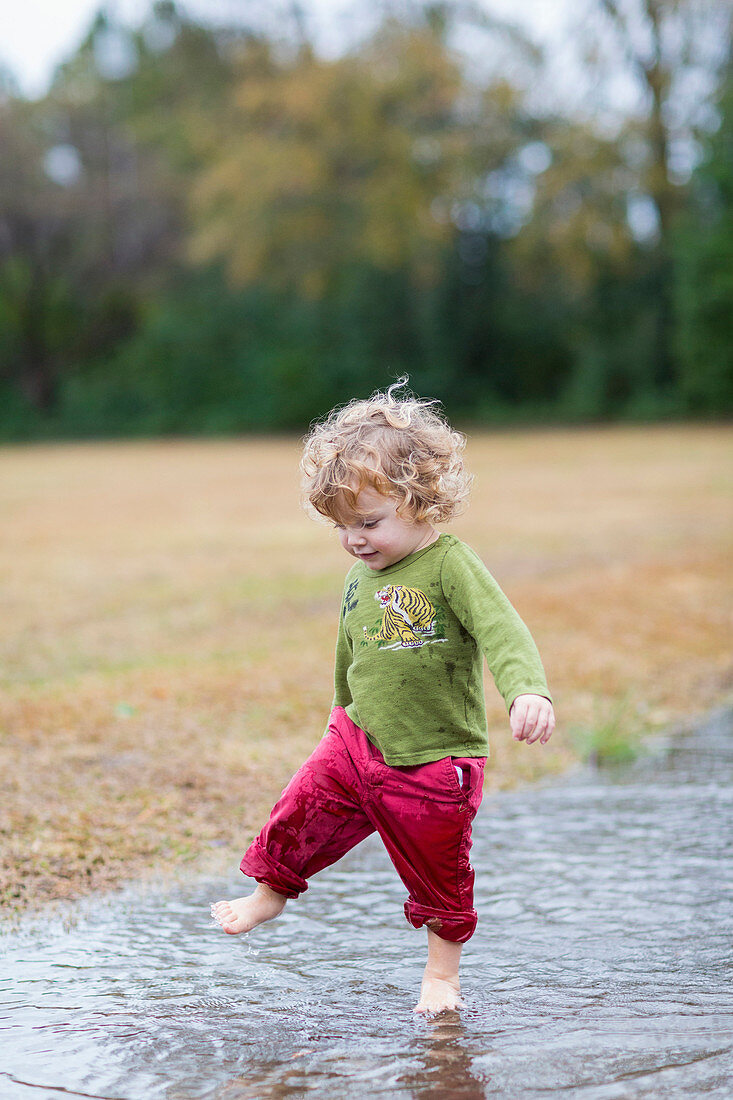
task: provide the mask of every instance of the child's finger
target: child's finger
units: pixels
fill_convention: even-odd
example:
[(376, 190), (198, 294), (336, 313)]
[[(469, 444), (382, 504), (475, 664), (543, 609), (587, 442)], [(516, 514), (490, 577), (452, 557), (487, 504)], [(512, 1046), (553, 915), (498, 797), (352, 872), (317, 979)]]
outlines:
[(537, 716), (534, 721), (532, 728), (528, 732), (526, 738), (527, 744), (534, 744), (541, 736), (544, 731), (545, 726), (540, 716)]
[(524, 702), (514, 703), (510, 716), (510, 720), (512, 731), (512, 735), (515, 740), (522, 740), (524, 733), (524, 729), (526, 714), (526, 708)]
[(514, 736), (518, 740), (529, 740), (537, 722), (537, 706), (529, 702), (523, 700), (518, 710), (517, 721), (517, 731)]
[(535, 733), (532, 739), (532, 743), (538, 741), (542, 744), (546, 744), (553, 732), (555, 723), (554, 713), (551, 707), (547, 708), (541, 708)]
[(554, 712), (552, 706), (541, 703), (535, 706), (528, 704), (524, 724), (523, 733), (518, 736), (518, 740), (525, 740), (527, 744), (533, 744), (538, 741), (542, 744), (546, 743), (552, 734), (555, 725)]
[(548, 722), (548, 717), (540, 714), (538, 718), (534, 729), (527, 738), (527, 743), (532, 744), (538, 741), (544, 743), (543, 738), (545, 738)]
[(546, 745), (555, 729), (555, 720), (554, 715), (551, 710), (545, 731), (541, 738), (541, 743)]

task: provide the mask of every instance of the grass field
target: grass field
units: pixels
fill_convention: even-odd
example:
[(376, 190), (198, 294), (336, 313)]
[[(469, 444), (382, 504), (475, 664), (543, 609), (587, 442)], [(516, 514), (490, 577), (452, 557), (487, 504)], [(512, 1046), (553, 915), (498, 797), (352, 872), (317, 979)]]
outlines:
[[(331, 530), (308, 519), (299, 507), (297, 440), (187, 441), (0, 448), (0, 568), (3, 608), (0, 717), (0, 893), (7, 913), (171, 869), (235, 861), (290, 773), (322, 734), (331, 698), (331, 658), (343, 576), (350, 563)], [(498, 693), (487, 683), (493, 762), (487, 784), (494, 789), (564, 769), (576, 758), (577, 745), (606, 728), (624, 743), (643, 731), (677, 724), (731, 698), (732, 434), (727, 427), (642, 427), (471, 436), (467, 456), (476, 479), (470, 511), (450, 529), (474, 545), (522, 614), (538, 641), (556, 699), (558, 731), (545, 750), (512, 743)]]

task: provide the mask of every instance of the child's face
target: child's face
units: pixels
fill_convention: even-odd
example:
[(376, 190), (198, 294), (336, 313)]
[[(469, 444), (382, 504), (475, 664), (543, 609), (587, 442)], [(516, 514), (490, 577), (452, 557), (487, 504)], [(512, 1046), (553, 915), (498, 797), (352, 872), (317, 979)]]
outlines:
[(360, 490), (357, 500), (360, 515), (353, 518), (350, 523), (337, 526), (342, 546), (348, 553), (366, 564), (370, 569), (379, 570), (389, 567), (437, 539), (439, 534), (429, 523), (400, 516), (397, 511), (400, 502), (393, 497), (383, 495), (370, 486)]

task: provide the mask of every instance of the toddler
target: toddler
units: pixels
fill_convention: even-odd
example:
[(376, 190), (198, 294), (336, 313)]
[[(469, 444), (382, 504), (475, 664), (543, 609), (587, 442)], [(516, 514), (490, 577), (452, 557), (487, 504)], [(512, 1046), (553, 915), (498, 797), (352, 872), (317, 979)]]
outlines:
[(553, 707), (539, 655), (527, 628), (475, 553), (457, 538), (437, 531), (434, 525), (451, 519), (465, 504), (471, 481), (463, 466), (464, 437), (450, 428), (433, 403), (398, 393), (404, 380), (382, 393), (333, 411), (306, 439), (302, 463), (307, 497), (313, 507), (335, 525), (342, 547), (355, 561), (345, 580), (335, 656), (335, 694), (327, 732), (282, 793), (267, 823), (241, 860), (241, 870), (259, 883), (251, 895), (211, 906), (213, 916), (227, 934), (247, 932), (280, 913), (287, 901), (307, 889), (309, 877), (338, 859), (376, 829), (409, 894), (403, 910), (411, 926), (427, 928), (428, 954), (417, 1012), (432, 1013), (460, 1007), (459, 963), (462, 946), (473, 934), (477, 918), (473, 905), (474, 872), (469, 862), (471, 824), (480, 804), (488, 745), (482, 675), (484, 654), (508, 709), (513, 737), (528, 743), (547, 743), (554, 729)]

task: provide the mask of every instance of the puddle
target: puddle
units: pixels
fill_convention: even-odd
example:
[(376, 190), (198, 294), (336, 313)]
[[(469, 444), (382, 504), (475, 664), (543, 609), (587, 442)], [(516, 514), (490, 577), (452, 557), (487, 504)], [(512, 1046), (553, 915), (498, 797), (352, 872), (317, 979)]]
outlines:
[(464, 950), (463, 985), (468, 1007), (461, 1015), (426, 1020), (412, 1016), (424, 963), (424, 933), (411, 930), (401, 915), (403, 890), (377, 839), (370, 838), (336, 866), (316, 876), (306, 896), (247, 939), (228, 937), (210, 926), (209, 901), (241, 890), (242, 876), (192, 884), (174, 894), (149, 892), (80, 908), (79, 922), (67, 932), (57, 923), (0, 937), (0, 1096), (5, 1100), (84, 1096), (121, 1100), (268, 1100), (272, 1098), (417, 1097), (438, 1100), (567, 1096), (593, 1100), (645, 1097), (733, 1097), (733, 992), (730, 985), (732, 902), (733, 714), (718, 714), (667, 752), (612, 774), (587, 775), (486, 799), (475, 824), (473, 858), (477, 873), (478, 930)]

